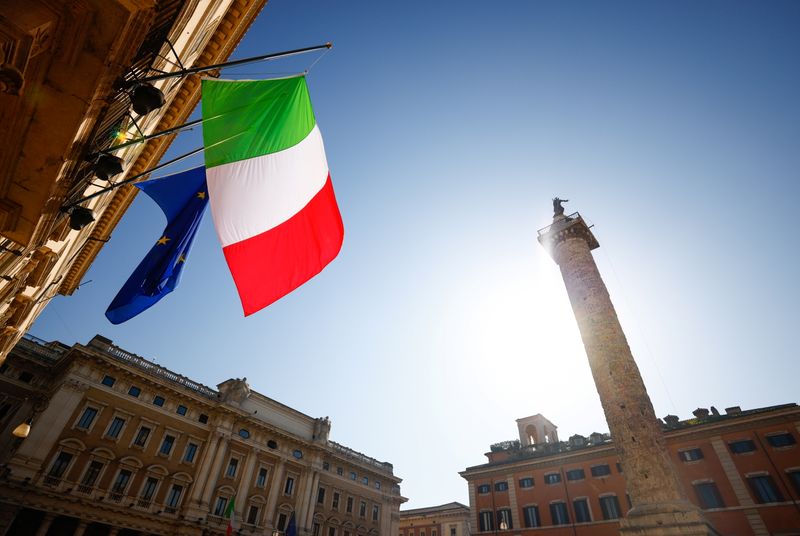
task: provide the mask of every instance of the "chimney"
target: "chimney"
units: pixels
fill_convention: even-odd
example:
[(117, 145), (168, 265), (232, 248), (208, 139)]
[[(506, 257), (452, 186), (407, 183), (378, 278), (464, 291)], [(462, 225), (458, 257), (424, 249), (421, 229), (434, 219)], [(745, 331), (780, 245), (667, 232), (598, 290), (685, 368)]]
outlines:
[(693, 411), (693, 415), (698, 419), (703, 419), (708, 417), (709, 415), (709, 410), (705, 408), (699, 408)]
[(727, 415), (733, 415), (740, 414), (741, 410), (740, 406), (735, 406), (731, 407), (725, 408), (725, 411)]

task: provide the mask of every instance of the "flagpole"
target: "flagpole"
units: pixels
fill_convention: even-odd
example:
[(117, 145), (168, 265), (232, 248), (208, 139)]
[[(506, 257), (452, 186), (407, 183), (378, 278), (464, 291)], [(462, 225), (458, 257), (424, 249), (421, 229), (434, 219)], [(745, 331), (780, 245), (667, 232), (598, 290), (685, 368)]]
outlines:
[(174, 77), (195, 74), (202, 72), (252, 63), (297, 55), (318, 50), (332, 48), (332, 43), (330, 42), (321, 45), (302, 48), (241, 59), (207, 66), (190, 68), (168, 73), (164, 73), (142, 78), (136, 78), (129, 80), (119, 80), (116, 85), (123, 89), (128, 89), (138, 84), (142, 84)]
[(84, 202), (99, 196), (103, 194), (135, 181), (140, 178), (150, 174), (153, 172), (178, 162), (195, 155), (201, 152), (205, 149), (227, 142), (234, 138), (243, 135), (245, 131), (207, 146), (202, 146), (166, 162), (161, 163), (154, 167), (146, 170), (134, 176), (99, 190), (74, 202), (63, 205), (60, 210), (63, 212), (67, 212), (72, 208)]
[(89, 157), (87, 159), (91, 160), (92, 156), (96, 156), (98, 154), (107, 154), (116, 150), (147, 141), (189, 128), (197, 125), (203, 122), (204, 118), (201, 118), (196, 120), (161, 131), (148, 135), (142, 136), (100, 151)]

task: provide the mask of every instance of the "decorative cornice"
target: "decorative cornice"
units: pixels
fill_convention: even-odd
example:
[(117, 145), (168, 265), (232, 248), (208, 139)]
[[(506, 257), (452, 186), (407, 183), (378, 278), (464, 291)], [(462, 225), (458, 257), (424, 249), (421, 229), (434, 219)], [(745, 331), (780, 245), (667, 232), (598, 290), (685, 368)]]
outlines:
[[(92, 229), (91, 237), (81, 249), (60, 286), (59, 293), (70, 296), (76, 289), (87, 270), (136, 196), (138, 189), (132, 185), (126, 185), (117, 189), (108, 205)], [(267, 0), (234, 0), (195, 65), (207, 65), (221, 62), (228, 58), (265, 4)], [(194, 75), (185, 80), (154, 130), (161, 131), (185, 123), (187, 119), (200, 99), (200, 76)], [(142, 172), (153, 166), (161, 159), (175, 137), (175, 135), (149, 140), (126, 175), (131, 176)]]

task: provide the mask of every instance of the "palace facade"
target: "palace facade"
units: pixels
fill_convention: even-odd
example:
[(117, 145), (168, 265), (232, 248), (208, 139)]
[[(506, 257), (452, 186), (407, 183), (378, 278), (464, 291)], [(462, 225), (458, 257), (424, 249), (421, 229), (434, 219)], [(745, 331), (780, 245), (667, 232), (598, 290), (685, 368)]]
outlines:
[[(609, 536), (619, 534), (620, 520), (631, 506), (626, 491), (626, 480), (610, 435), (595, 433), (588, 437), (574, 435), (567, 441), (559, 441), (556, 426), (540, 414), (517, 420), (519, 439), (491, 445), (487, 463), (468, 468), (460, 474), (468, 483), (473, 534), (502, 534), (528, 536)], [(714, 408), (695, 410), (693, 419), (681, 421), (677, 416), (667, 416), (662, 421), (669, 457), (690, 500), (697, 505), (714, 528), (723, 535), (799, 535), (800, 530), (800, 408), (794, 403), (745, 411), (737, 407), (727, 408), (723, 415)]]
[(469, 507), (457, 502), (451, 502), (444, 505), (405, 510), (400, 512), (400, 536), (470, 536), (469, 524), (470, 512)]
[[(77, 202), (114, 182), (140, 174), (158, 163), (175, 135), (165, 136), (110, 152), (110, 157), (101, 162), (101, 152), (125, 141), (183, 125), (200, 98), (200, 76), (175, 77), (143, 85), (134, 82), (152, 74), (176, 72), (183, 67), (211, 65), (226, 61), (267, 0), (5, 0), (0, 3), (0, 216), (0, 363), (55, 294), (70, 295), (79, 287), (84, 275), (139, 190), (130, 184), (83, 202)], [(145, 106), (131, 102), (139, 90)]]
[[(324, 536), (396, 535), (399, 531), (400, 479), (394, 475), (392, 466), (329, 440), (330, 419), (310, 417), (250, 389), (246, 379), (229, 379), (212, 389), (114, 345), (112, 341), (96, 335), (87, 345), (67, 346), (24, 336), (0, 368), (0, 469), (0, 535), (98, 535), (224, 535), (228, 521), (224, 516), (231, 503), (239, 534), (283, 534), (294, 515), (299, 535)], [(13, 429), (29, 421), (31, 434), (25, 439), (14, 437)]]

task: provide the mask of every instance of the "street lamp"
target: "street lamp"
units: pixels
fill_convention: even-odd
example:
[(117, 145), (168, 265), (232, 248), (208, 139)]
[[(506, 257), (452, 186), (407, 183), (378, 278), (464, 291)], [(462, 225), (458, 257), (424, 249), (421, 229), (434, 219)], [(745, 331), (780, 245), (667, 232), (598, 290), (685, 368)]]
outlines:
[(505, 520), (504, 520), (500, 522), (499, 527), (502, 531), (508, 530), (508, 525)]
[(22, 439), (27, 438), (31, 430), (32, 418), (29, 419), (19, 424), (12, 432), (14, 436)]

